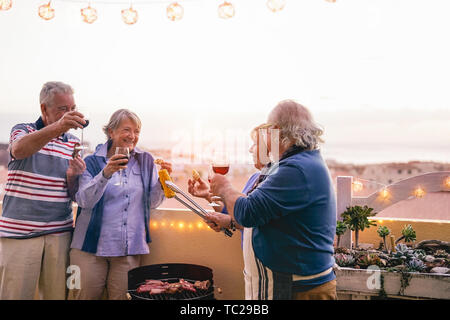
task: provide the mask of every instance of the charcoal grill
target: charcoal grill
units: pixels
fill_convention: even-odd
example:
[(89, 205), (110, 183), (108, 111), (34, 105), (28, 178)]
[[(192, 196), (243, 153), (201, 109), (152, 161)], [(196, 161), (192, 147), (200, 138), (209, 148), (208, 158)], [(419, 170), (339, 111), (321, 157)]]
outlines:
[[(144, 266), (133, 269), (128, 272), (128, 292), (130, 300), (213, 300), (214, 298), (213, 273), (211, 268), (203, 266), (191, 264), (171, 263), (172, 264), (161, 264)], [(197, 289), (196, 292), (184, 291), (173, 294), (164, 293), (160, 294), (150, 294), (147, 292), (140, 293), (136, 291), (140, 285), (145, 284), (145, 280), (159, 280), (171, 283), (177, 282), (181, 279), (191, 282), (208, 280), (211, 282), (211, 286), (206, 290)]]

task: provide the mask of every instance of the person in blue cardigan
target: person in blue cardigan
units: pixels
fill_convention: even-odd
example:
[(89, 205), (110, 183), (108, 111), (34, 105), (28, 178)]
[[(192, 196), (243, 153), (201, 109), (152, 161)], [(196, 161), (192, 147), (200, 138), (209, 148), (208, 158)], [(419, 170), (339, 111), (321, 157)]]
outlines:
[[(139, 266), (141, 256), (149, 253), (148, 243), (151, 242), (149, 229), (150, 209), (158, 207), (164, 199), (164, 193), (158, 179), (157, 171), (152, 155), (136, 147), (141, 129), (141, 122), (136, 114), (126, 109), (120, 109), (113, 114), (104, 129), (107, 139), (105, 144), (98, 145), (94, 154), (85, 158), (87, 168), (79, 180), (79, 189), (75, 196), (79, 207), (70, 252), (70, 264), (80, 268), (80, 288), (72, 288), (68, 299), (101, 299), (105, 288), (109, 299), (126, 299), (128, 271)], [(130, 151), (129, 161), (122, 154), (116, 154), (116, 147), (128, 147)], [(172, 172), (171, 163), (163, 162), (160, 167)]]
[[(246, 259), (254, 259), (254, 268), (252, 273), (246, 276), (251, 284), (251, 299), (321, 299), (336, 300), (336, 278), (333, 269), (335, 263), (333, 255), (334, 251), (333, 245), (336, 223), (336, 198), (330, 175), (319, 149), (323, 132), (315, 123), (309, 110), (295, 101), (286, 100), (279, 103), (270, 113), (265, 127), (267, 131), (265, 142), (272, 161), (263, 168), (256, 188), (247, 195), (235, 190), (226, 176), (215, 174), (211, 177), (211, 193), (222, 198), (230, 214), (230, 223), (253, 229), (251, 245), (255, 256)], [(224, 223), (223, 217), (218, 218), (217, 214), (211, 213), (208, 217), (222, 227), (231, 227)]]

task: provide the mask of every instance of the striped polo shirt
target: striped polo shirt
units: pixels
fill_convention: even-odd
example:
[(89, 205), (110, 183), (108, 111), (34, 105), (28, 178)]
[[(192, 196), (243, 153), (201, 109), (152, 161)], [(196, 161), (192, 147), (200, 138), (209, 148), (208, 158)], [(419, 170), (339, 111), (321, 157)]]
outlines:
[[(2, 211), (0, 218), (0, 237), (15, 238), (29, 238), (49, 234), (55, 234), (73, 230), (72, 202), (68, 193), (66, 177), (66, 173), (75, 145), (79, 140), (73, 135), (65, 133), (59, 137), (53, 139), (40, 150), (27, 158), (18, 160), (10, 156), (8, 167), (8, 174)], [(11, 131), (9, 149), (13, 142), (28, 134), (35, 132), (45, 127), (40, 117), (37, 122), (18, 124), (13, 127)]]

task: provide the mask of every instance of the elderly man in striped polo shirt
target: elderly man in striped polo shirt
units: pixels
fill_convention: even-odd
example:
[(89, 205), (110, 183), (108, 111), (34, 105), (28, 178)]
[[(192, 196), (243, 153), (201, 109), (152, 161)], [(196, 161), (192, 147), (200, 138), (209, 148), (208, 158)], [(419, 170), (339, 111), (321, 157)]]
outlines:
[(0, 300), (9, 299), (33, 299), (39, 282), (39, 292), (41, 299), (66, 299), (66, 269), (68, 265), (68, 254), (73, 228), (72, 209), (71, 202), (77, 187), (77, 178), (85, 169), (85, 164), (81, 157), (71, 158), (78, 138), (66, 132), (73, 128), (82, 128), (86, 122), (82, 114), (76, 111), (72, 87), (61, 82), (49, 82), (44, 84), (40, 94), (40, 104), (42, 116), (34, 123), (24, 123), (15, 125), (11, 131), (9, 151), (11, 157), (8, 166), (8, 177), (3, 204), (3, 211), (0, 217)]

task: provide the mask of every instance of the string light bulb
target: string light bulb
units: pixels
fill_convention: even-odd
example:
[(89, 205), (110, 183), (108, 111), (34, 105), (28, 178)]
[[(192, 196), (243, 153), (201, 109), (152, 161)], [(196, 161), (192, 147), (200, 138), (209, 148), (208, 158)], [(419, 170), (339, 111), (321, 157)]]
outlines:
[(352, 183), (353, 187), (353, 191), (355, 192), (359, 192), (363, 190), (363, 183), (357, 180)]
[(129, 25), (132, 25), (136, 23), (138, 19), (138, 15), (137, 11), (132, 8), (132, 6), (129, 7), (131, 8), (126, 9), (124, 9), (121, 11), (123, 22)]
[(11, 9), (12, 5), (12, 0), (0, 0), (0, 10), (2, 11), (6, 11), (10, 9)]
[(416, 198), (422, 198), (424, 197), (426, 193), (425, 190), (420, 187), (419, 187), (415, 189), (413, 193)]
[(84, 22), (91, 24), (96, 21), (98, 17), (97, 12), (97, 10), (91, 7), (89, 3), (89, 6), (85, 8), (81, 9), (81, 13)]
[(444, 182), (444, 186), (447, 188), (450, 188), (450, 176), (446, 178)]
[(286, 0), (268, 0), (266, 4), (270, 11), (271, 10), (273, 12), (277, 12), (283, 10), (286, 4)]
[(380, 193), (380, 194), (383, 199), (387, 199), (389, 196), (389, 190), (388, 192), (387, 188), (383, 188)]
[(167, 16), (169, 20), (174, 21), (178, 21), (182, 19), (184, 14), (184, 9), (181, 5), (176, 2), (172, 3), (167, 7)]
[(220, 18), (224, 19), (228, 19), (233, 17), (235, 13), (234, 5), (226, 1), (223, 1), (225, 2), (218, 6), (218, 14)]
[(43, 19), (48, 21), (49, 20), (53, 19), (55, 15), (55, 11), (52, 7), (51, 9), (51, 1), (49, 1), (48, 4), (46, 4), (39, 6), (38, 10), (39, 16)]

